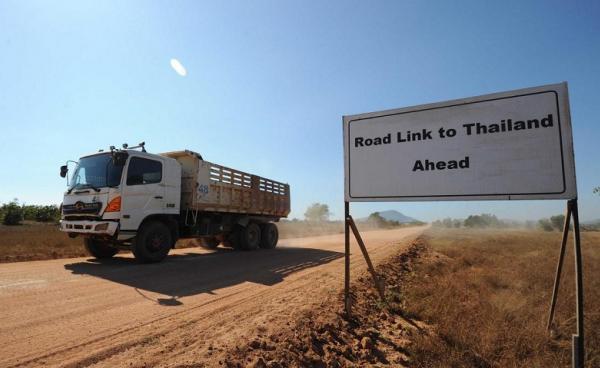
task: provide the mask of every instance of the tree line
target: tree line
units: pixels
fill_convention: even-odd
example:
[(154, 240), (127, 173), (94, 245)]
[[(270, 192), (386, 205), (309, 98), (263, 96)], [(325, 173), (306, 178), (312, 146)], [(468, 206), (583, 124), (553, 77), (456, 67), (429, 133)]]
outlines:
[[(398, 221), (393, 220), (389, 220), (381, 216), (379, 212), (375, 212), (368, 215), (367, 222), (373, 223), (376, 227), (384, 229), (400, 227), (407, 223), (401, 223)], [(407, 224), (410, 225), (414, 225), (416, 226), (423, 225), (426, 223), (419, 221), (413, 221)]]
[(25, 221), (31, 221), (48, 223), (51, 222), (58, 222), (60, 219), (60, 208), (55, 205), (32, 205), (20, 204), (17, 199), (15, 199), (9, 203), (5, 203), (0, 206), (0, 222), (4, 225), (18, 225)]
[[(305, 220), (309, 222), (328, 222), (331, 214), (327, 204), (317, 203), (312, 203), (307, 209), (304, 215)], [(374, 212), (369, 215), (366, 221), (375, 225), (380, 228), (393, 228), (403, 226), (404, 224), (394, 220), (389, 220), (385, 218), (378, 212)], [(414, 221), (409, 224), (412, 225), (423, 225), (426, 223), (419, 221)]]
[(498, 219), (495, 215), (489, 214), (481, 214), (479, 215), (471, 215), (464, 219), (460, 219), (446, 218), (442, 220), (437, 220), (432, 222), (432, 227), (459, 228), (463, 227), (468, 228), (503, 228), (512, 227), (512, 223), (508, 221)]
[[(509, 220), (500, 220), (495, 215), (489, 214), (482, 214), (478, 215), (471, 215), (464, 219), (446, 218), (432, 222), (432, 226), (436, 227), (451, 228), (517, 228), (538, 229), (546, 231), (562, 231), (564, 226), (565, 215), (561, 214), (533, 221), (529, 220), (525, 222)], [(595, 227), (591, 226), (581, 226), (581, 230), (595, 230)]]

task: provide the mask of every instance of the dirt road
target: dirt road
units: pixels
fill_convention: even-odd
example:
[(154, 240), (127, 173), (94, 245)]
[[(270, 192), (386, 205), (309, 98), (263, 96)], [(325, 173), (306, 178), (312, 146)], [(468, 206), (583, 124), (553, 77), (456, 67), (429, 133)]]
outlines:
[[(320, 304), (323, 296), (341, 290), (343, 283), (343, 235), (327, 236), (282, 240), (278, 249), (252, 252), (235, 252), (225, 249), (212, 252), (199, 249), (180, 249), (173, 251), (166, 261), (159, 264), (139, 265), (128, 255), (120, 255), (111, 261), (100, 263), (84, 258), (0, 264), (0, 367), (61, 366), (135, 367), (150, 366), (218, 366), (225, 351), (260, 334), (265, 334), (285, 328), (287, 321), (296, 314)], [(363, 236), (375, 263), (397, 251), (420, 233), (424, 228), (407, 228), (397, 230), (364, 232)], [(355, 274), (366, 267), (357, 245), (352, 244), (352, 269)]]

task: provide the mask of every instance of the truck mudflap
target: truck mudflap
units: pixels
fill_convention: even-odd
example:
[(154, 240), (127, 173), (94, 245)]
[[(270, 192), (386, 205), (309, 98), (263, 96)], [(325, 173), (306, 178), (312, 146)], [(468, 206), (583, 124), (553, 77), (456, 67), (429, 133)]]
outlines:
[(97, 235), (106, 235), (113, 236), (118, 229), (119, 223), (115, 221), (96, 221), (80, 220), (76, 221), (72, 220), (61, 220), (59, 230), (63, 232), (70, 233), (84, 234)]

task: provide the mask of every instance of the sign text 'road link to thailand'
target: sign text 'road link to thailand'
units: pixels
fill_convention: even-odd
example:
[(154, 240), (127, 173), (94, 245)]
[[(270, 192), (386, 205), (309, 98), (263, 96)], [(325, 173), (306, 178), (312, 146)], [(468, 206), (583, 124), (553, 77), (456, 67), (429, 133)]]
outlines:
[(344, 117), (345, 173), (346, 201), (392, 200), (538, 199), (576, 198), (576, 192), (570, 117), (566, 83), (558, 84), (400, 109)]

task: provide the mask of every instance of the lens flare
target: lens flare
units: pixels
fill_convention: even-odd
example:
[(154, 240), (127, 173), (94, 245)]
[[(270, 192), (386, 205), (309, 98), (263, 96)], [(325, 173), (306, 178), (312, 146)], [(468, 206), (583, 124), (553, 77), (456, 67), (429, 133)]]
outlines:
[(173, 59), (170, 60), (170, 64), (176, 73), (183, 77), (187, 76), (187, 72), (185, 68), (181, 63), (179, 60), (173, 58)]

